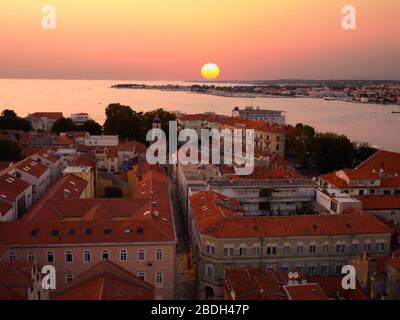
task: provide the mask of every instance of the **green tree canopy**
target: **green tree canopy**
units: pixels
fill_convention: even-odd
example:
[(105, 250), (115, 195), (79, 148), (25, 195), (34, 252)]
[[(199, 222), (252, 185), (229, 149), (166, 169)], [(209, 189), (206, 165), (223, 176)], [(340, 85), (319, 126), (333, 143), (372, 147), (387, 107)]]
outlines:
[(20, 146), (16, 143), (12, 141), (8, 140), (0, 140), (0, 161), (15, 161), (20, 160), (22, 152), (22, 150)]
[(15, 130), (19, 130), (28, 131), (33, 130), (33, 129), (29, 120), (19, 117), (14, 111), (9, 109), (5, 109), (1, 114), (0, 119), (0, 129)]
[(77, 127), (75, 124), (72, 119), (63, 117), (54, 122), (51, 130), (52, 132), (56, 132), (58, 134), (61, 132), (74, 131), (78, 128)]
[(122, 191), (119, 187), (115, 186), (108, 186), (104, 188), (105, 193), (105, 197), (108, 198), (121, 198), (123, 196), (123, 192)]
[(366, 142), (362, 142), (360, 143), (354, 143), (355, 155), (355, 165), (357, 165), (364, 161), (373, 155), (378, 150), (372, 147), (367, 143)]
[(102, 134), (103, 130), (101, 125), (95, 121), (93, 120), (87, 120), (83, 125), (79, 127), (79, 130), (85, 131), (92, 135), (98, 135)]
[(328, 132), (329, 133), (318, 133), (315, 138), (315, 145), (313, 158), (318, 170), (322, 173), (330, 172), (335, 170), (340, 169), (347, 167), (352, 167), (354, 159), (355, 153), (354, 146), (346, 136)]
[(104, 134), (114, 134), (119, 135), (121, 139), (134, 140), (138, 140), (141, 136), (141, 115), (134, 111), (131, 107), (117, 103), (113, 103), (108, 106), (105, 111), (106, 115), (106, 120), (104, 124)]

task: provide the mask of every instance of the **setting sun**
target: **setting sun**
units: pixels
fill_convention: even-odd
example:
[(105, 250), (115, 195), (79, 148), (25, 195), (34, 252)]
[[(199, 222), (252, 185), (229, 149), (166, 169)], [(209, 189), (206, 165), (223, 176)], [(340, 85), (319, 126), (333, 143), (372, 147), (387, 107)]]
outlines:
[(216, 79), (219, 75), (220, 74), (220, 70), (218, 66), (216, 64), (212, 63), (208, 63), (203, 66), (201, 70), (201, 73), (204, 78), (208, 80), (212, 80)]

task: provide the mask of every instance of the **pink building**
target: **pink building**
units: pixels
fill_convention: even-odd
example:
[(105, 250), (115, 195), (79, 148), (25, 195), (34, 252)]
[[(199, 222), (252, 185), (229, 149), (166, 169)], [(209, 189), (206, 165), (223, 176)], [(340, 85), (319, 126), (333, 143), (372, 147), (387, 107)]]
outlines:
[(0, 258), (0, 262), (9, 261), (28, 261), (40, 264), (52, 264), (56, 267), (57, 290), (62, 290), (66, 284), (96, 264), (104, 260), (108, 260), (125, 269), (153, 286), (156, 299), (172, 299), (174, 292), (174, 275), (176, 239), (170, 202), (167, 177), (159, 166), (152, 167), (145, 164), (136, 180), (134, 198), (106, 199), (49, 199), (35, 215), (34, 219), (28, 222), (7, 222), (0, 224), (0, 245), (6, 245), (10, 247), (9, 251)]

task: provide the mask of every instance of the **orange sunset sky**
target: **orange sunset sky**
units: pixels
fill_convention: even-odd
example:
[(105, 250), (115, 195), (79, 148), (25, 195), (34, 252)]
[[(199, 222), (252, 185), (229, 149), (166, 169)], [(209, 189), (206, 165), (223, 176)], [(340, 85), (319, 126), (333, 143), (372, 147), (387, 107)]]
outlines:
[[(201, 80), (200, 69), (203, 64), (210, 62), (218, 64), (221, 70), (220, 80), (297, 78), (308, 79), (400, 79), (400, 0), (204, 0), (200, 1), (182, 0), (53, 0), (45, 1), (29, 0), (0, 0), (0, 78), (134, 79), (151, 80)], [(57, 28), (53, 31), (45, 31), (41, 26), (41, 7), (46, 4), (53, 4), (57, 11)], [(354, 32), (341, 29), (341, 7), (347, 4), (355, 6), (357, 13), (357, 28)]]

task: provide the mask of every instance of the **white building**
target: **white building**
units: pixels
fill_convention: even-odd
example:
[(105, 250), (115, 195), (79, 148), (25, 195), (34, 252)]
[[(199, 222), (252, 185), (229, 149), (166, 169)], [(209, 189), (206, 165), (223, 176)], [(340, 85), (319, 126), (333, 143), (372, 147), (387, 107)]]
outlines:
[(354, 206), (360, 209), (362, 208), (362, 203), (358, 200), (347, 193), (342, 192), (340, 189), (334, 188), (316, 187), (316, 203), (326, 209), (328, 213), (335, 214), (339, 214), (350, 207)]
[(119, 144), (119, 139), (118, 135), (90, 135), (86, 137), (85, 138), (84, 146), (98, 146), (102, 147), (111, 146), (118, 146)]
[[(32, 185), (7, 173), (5, 173), (0, 176), (0, 221), (15, 221), (25, 213), (32, 205)], [(10, 206), (11, 208), (11, 214), (10, 211)]]
[(43, 164), (50, 168), (51, 183), (53, 183), (57, 180), (61, 173), (61, 161), (54, 151), (50, 150), (44, 150), (32, 155), (31, 158), (38, 162)]
[(235, 107), (232, 111), (232, 116), (241, 118), (249, 120), (254, 120), (268, 122), (280, 125), (285, 125), (285, 112), (281, 111), (262, 109), (258, 107), (254, 108), (251, 106), (247, 106), (243, 109), (238, 108), (240, 107)]
[(90, 120), (88, 113), (74, 113), (76, 114), (71, 114), (70, 118), (71, 118), (73, 122), (77, 125), (83, 125), (86, 121)]
[(27, 158), (14, 166), (8, 173), (32, 185), (32, 194), (33, 202), (39, 199), (42, 194), (48, 189), (51, 183), (50, 174), (50, 169), (46, 166), (38, 162), (31, 158)]

